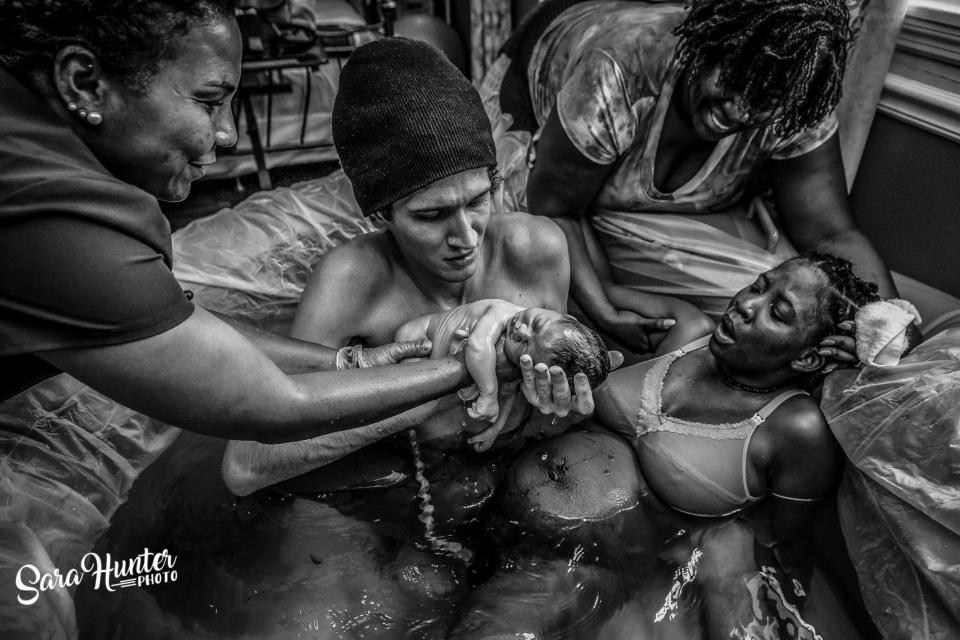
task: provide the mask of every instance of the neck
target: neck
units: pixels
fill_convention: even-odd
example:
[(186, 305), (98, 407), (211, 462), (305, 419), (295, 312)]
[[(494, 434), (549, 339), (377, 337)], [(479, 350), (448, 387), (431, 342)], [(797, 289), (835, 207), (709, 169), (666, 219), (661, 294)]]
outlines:
[(716, 377), (727, 387), (741, 392), (757, 394), (768, 394), (779, 390), (790, 384), (790, 379), (785, 376), (772, 372), (761, 374), (732, 370), (719, 361), (715, 360), (716, 370)]
[(440, 279), (430, 272), (419, 268), (405, 259), (401, 253), (399, 254), (406, 273), (412, 283), (427, 302), (441, 309), (450, 309), (464, 304), (470, 299), (471, 283), (479, 278), (483, 265), (483, 251), (478, 258), (479, 262), (473, 276), (463, 281), (451, 282)]

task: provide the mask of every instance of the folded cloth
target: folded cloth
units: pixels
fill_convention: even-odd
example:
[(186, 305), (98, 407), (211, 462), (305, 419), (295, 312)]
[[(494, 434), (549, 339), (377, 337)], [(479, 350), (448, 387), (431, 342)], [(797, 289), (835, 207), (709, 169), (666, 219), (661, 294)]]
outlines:
[(860, 308), (856, 315), (856, 346), (858, 358), (863, 364), (880, 367), (889, 367), (898, 365), (901, 356), (908, 346), (907, 329), (911, 323), (921, 324), (920, 312), (909, 302), (901, 299), (887, 299), (867, 304)]

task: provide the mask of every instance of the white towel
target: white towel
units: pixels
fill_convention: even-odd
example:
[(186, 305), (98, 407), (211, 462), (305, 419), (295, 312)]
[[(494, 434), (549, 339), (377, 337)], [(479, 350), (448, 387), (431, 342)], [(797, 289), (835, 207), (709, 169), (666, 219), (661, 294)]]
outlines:
[(858, 358), (863, 364), (880, 367), (891, 367), (899, 364), (900, 358), (908, 345), (906, 332), (911, 323), (921, 324), (920, 312), (909, 302), (901, 299), (888, 299), (867, 304), (860, 308), (856, 315), (856, 345)]

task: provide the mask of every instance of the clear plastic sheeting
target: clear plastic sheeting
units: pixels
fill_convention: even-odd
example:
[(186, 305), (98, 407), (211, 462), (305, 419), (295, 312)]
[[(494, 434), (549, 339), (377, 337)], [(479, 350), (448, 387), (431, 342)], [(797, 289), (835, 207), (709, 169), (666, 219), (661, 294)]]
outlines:
[[(61, 586), (51, 591), (42, 591), (34, 604), (19, 604), (18, 595), (28, 599), (34, 594), (16, 588), (17, 575), (25, 565), (32, 565), (41, 574), (52, 574), (56, 568), (62, 576), (79, 567), (82, 556), (89, 552), (126, 496), (139, 472), (153, 461), (179, 434), (179, 430), (159, 423), (119, 405), (63, 373), (0, 404), (0, 625), (6, 638), (69, 638), (75, 636), (75, 610), (69, 591)], [(23, 576), (25, 582), (35, 584), (31, 568)]]
[(937, 640), (960, 637), (960, 326), (947, 330), (922, 343), (896, 367), (843, 371), (829, 376), (821, 406), (850, 462), (838, 498), (840, 521), (868, 610), (886, 639)]
[(173, 234), (174, 272), (184, 288), (193, 291), (197, 302), (207, 309), (252, 321), (264, 328), (285, 334), (314, 264), (325, 251), (356, 236), (374, 229), (370, 221), (361, 214), (348, 180), (341, 170), (328, 176), (299, 183), (292, 186), (254, 194), (234, 207), (225, 209), (209, 217), (195, 221)]

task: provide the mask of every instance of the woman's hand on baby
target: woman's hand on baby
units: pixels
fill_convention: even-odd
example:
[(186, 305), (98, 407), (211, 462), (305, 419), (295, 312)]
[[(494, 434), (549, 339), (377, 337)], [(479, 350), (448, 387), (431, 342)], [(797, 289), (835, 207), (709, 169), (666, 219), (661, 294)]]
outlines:
[(432, 344), (429, 338), (411, 341), (395, 342), (376, 347), (362, 349), (358, 360), (360, 368), (389, 365), (396, 364), (402, 360), (410, 358), (423, 358), (431, 356)]
[[(821, 341), (818, 350), (819, 355), (829, 359), (823, 369), (824, 375), (840, 368), (855, 367), (860, 363), (856, 351), (856, 341), (852, 335), (838, 334), (829, 336)], [(854, 323), (850, 321), (838, 323), (838, 330), (853, 332)]]

